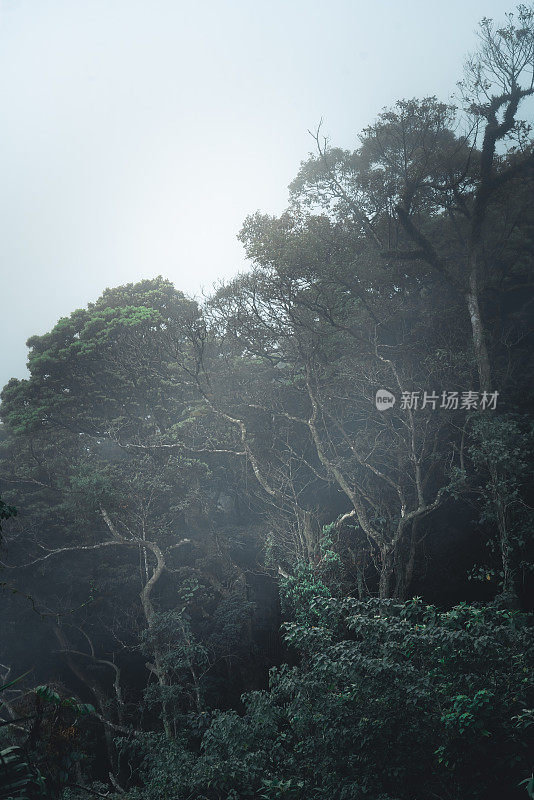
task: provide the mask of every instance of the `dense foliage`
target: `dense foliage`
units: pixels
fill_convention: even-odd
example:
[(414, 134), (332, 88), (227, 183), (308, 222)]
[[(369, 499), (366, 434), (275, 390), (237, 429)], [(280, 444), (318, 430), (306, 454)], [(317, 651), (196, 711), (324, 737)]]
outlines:
[(434, 796), (483, 798), (512, 795), (516, 768), (528, 769), (528, 736), (523, 724), (523, 708), (533, 699), (532, 633), (524, 614), (461, 605), (442, 613), (418, 600), (405, 603), (323, 599), (310, 604), (321, 625), (288, 624), (287, 641), (303, 656), (299, 666), (272, 668), (268, 690), (244, 696), (244, 713), (218, 712), (205, 725), (200, 754), (192, 753), (185, 738), (169, 743), (150, 738), (133, 749), (139, 757), (143, 788), (131, 797), (266, 798), (405, 798)]
[(216, 289), (201, 307), (162, 277), (105, 290), (99, 299), (59, 321), (49, 333), (29, 339), (28, 379), (9, 381), (2, 391), (0, 442), (3, 616), (0, 747), (21, 775), (18, 788), (0, 771), (1, 796), (78, 799), (84, 796), (218, 800), (258, 799), (421, 800), (532, 796), (533, 649), (532, 620), (534, 409), (534, 147), (522, 102), (534, 94), (534, 10), (521, 6), (502, 28), (483, 20), (478, 52), (467, 62), (461, 110), (431, 98), (402, 100), (364, 131), (354, 152), (332, 147), (316, 133), (316, 152), (304, 162), (290, 188), (290, 206), (279, 218), (257, 213), (246, 219), (240, 235), (251, 269)]

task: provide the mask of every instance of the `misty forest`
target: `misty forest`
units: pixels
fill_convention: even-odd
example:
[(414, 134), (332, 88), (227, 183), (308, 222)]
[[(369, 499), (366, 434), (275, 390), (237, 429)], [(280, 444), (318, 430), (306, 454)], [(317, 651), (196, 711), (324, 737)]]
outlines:
[(436, 97), (404, 99), (380, 111), (346, 151), (315, 130), (312, 151), (295, 170), (286, 211), (279, 216), (251, 213), (238, 233), (249, 267), (196, 302), (162, 276), (105, 289), (95, 301), (59, 320), (48, 333), (28, 339), (28, 378), (10, 380), (2, 391), (0, 441), (2, 633), (0, 651), (0, 797), (137, 800), (457, 800), (534, 798), (533, 484), (534, 444), (534, 142), (529, 122), (534, 94), (534, 8), (521, 6), (502, 20), (482, 20), (452, 106)]

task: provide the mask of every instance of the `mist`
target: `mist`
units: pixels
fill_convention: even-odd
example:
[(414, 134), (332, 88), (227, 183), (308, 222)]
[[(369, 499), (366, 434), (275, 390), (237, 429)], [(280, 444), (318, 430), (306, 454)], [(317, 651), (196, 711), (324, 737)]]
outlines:
[(318, 2), (225, 3), (129, 2), (31, 2), (19, 0), (0, 4), (0, 148), (3, 309), (0, 332), (2, 344), (0, 384), (25, 375), (26, 338), (49, 329), (58, 318), (96, 298), (105, 287), (162, 274), (187, 293), (198, 295), (245, 267), (244, 253), (236, 238), (245, 216), (255, 210), (281, 214), (287, 203), (287, 186), (313, 146), (309, 133), (323, 120), (323, 131), (343, 147), (353, 146), (357, 133), (374, 119), (380, 109), (403, 97), (438, 95), (447, 99), (455, 90), (466, 52), (474, 45), (473, 32), (481, 16), (503, 15), (503, 2), (452, 2), (440, 7), (422, 2), (333, 2), (327, 10)]
[(186, 3), (90, 0), (25, 2), (0, 2), (1, 321), (0, 329), (0, 800), (467, 800), (526, 800), (534, 797), (531, 753), (534, 738), (534, 4), (386, 2)]

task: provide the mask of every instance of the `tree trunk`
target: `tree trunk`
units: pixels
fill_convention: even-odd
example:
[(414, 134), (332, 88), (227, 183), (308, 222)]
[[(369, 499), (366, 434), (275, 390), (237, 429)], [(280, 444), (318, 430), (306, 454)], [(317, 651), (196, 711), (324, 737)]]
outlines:
[(502, 497), (500, 495), (498, 485), (499, 476), (495, 465), (490, 463), (489, 467), (492, 483), (492, 488), (493, 502), (495, 509), (499, 534), (499, 543), (501, 554), (502, 569), (503, 575), (501, 596), (505, 605), (510, 608), (517, 608), (518, 602), (515, 581), (515, 569), (512, 544), (511, 543), (508, 523)]
[(417, 537), (418, 519), (417, 517), (412, 520), (407, 556), (406, 560), (399, 564), (397, 582), (395, 590), (395, 597), (401, 600), (405, 600), (412, 581), (414, 572), (417, 548)]
[(479, 303), (479, 296), (476, 261), (473, 257), (470, 267), (469, 276), (469, 287), (465, 295), (471, 323), (474, 351), (479, 376), (480, 390), (488, 392), (491, 390), (491, 372), (489, 356), (487, 349), (485, 333)]
[(391, 550), (386, 548), (381, 549), (380, 556), (381, 565), (379, 583), (379, 599), (388, 599), (390, 596), (390, 589), (391, 579), (393, 572), (393, 562)]
[[(152, 633), (154, 628), (155, 616), (155, 611), (151, 601), (151, 590), (163, 571), (164, 567), (164, 559), (158, 547), (157, 552), (153, 550), (158, 562), (149, 580), (144, 586), (140, 594), (144, 614), (147, 624), (148, 630)], [(162, 663), (162, 657), (160, 649), (155, 639), (153, 645), (153, 652), (154, 662), (151, 668), (156, 677), (159, 685), (163, 693), (168, 685), (167, 675)], [(174, 738), (166, 700), (162, 697), (162, 724), (166, 738), (170, 740)]]

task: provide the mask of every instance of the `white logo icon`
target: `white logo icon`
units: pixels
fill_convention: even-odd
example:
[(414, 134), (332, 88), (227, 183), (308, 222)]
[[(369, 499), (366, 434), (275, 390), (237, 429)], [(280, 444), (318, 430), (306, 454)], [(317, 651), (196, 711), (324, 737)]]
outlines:
[(394, 395), (388, 391), (384, 389), (379, 389), (376, 393), (375, 403), (378, 410), (383, 411), (390, 408), (394, 405), (396, 399)]

